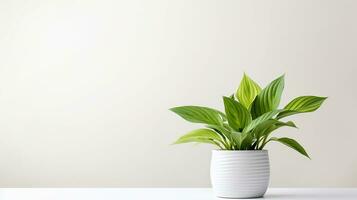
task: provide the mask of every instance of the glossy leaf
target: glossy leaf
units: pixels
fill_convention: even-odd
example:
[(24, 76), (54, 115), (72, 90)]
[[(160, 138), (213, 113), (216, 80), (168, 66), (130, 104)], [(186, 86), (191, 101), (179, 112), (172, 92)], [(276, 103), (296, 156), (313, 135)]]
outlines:
[(232, 142), (232, 136), (230, 131), (228, 130), (223, 126), (211, 125), (207, 125), (206, 127), (211, 129), (218, 133), (222, 138), (222, 143), (225, 147), (229, 149)]
[(244, 74), (238, 89), (237, 88), (236, 97), (243, 106), (247, 109), (249, 109), (251, 104), (254, 100), (256, 96), (260, 93), (261, 89), (260, 86), (249, 77), (245, 74)]
[(220, 142), (218, 143), (223, 143), (221, 136), (214, 131), (209, 129), (196, 129), (198, 130), (194, 130), (180, 137), (174, 144), (178, 144), (192, 142), (199, 142), (212, 143), (214, 144)]
[(221, 125), (226, 118), (225, 114), (217, 110), (211, 108), (196, 106), (183, 106), (179, 107), (176, 107), (169, 109), (180, 116), (186, 120), (190, 122), (197, 123), (202, 123), (214, 125)]
[(235, 96), (234, 93), (230, 95), (230, 96), (228, 97), (232, 99), (235, 100)]
[(276, 115), (281, 111), (279, 110), (275, 110), (273, 111), (272, 111), (265, 113), (257, 118), (251, 121), (243, 130), (243, 132), (248, 132), (252, 130), (257, 126), (263, 122), (273, 118)]
[(253, 139), (254, 139), (252, 134), (250, 133), (242, 133), (240, 136), (241, 143), (240, 144), (240, 149), (243, 150), (248, 150), (252, 149), (253, 143)]
[(241, 149), (241, 143), (244, 138), (242, 137), (242, 133), (238, 132), (232, 132), (231, 135), (232, 141), (234, 145), (233, 146), (237, 148), (235, 149)]
[(244, 74), (240, 85), (234, 94), (223, 98), (225, 113), (219, 111), (211, 108), (196, 106), (185, 106), (172, 108), (171, 110), (186, 120), (195, 123), (203, 123), (207, 128), (192, 131), (181, 137), (176, 142), (176, 144), (189, 142), (206, 143), (215, 145), (222, 149), (229, 150), (262, 150), (268, 142), (273, 141), (279, 142), (299, 152), (303, 155), (309, 157), (304, 148), (298, 142), (293, 139), (284, 137), (282, 138), (271, 137), (271, 134), (276, 130), (282, 127), (297, 127), (292, 121), (284, 122), (279, 120), (281, 118), (299, 113), (312, 112), (319, 108), (327, 97), (307, 96), (298, 97), (293, 100), (282, 109), (278, 108), (284, 86), (284, 76), (277, 78), (262, 90), (254, 81)]
[(279, 121), (275, 119), (270, 119), (261, 123), (254, 129), (253, 133), (256, 138), (257, 138), (268, 135), (269, 134), (273, 131), (281, 127), (283, 127), (285, 126), (297, 128), (295, 124), (291, 121), (285, 122)]
[(281, 76), (273, 81), (259, 93), (255, 99), (252, 105), (251, 112), (253, 119), (254, 119), (265, 113), (272, 111), (277, 109), (279, 105), (282, 93), (284, 86), (284, 76)]
[(271, 133), (279, 128), (284, 127), (284, 126), (297, 128), (295, 124), (291, 121), (286, 122), (282, 122), (274, 119), (270, 120), (269, 120), (261, 124), (267, 123), (266, 124), (266, 126), (260, 128), (260, 124), (256, 129), (255, 128), (253, 132), (256, 138), (261, 140), (261, 144), (257, 144), (257, 149), (263, 149), (267, 142), (268, 142), (267, 140), (269, 136)]
[(223, 97), (224, 104), (225, 108), (226, 116), (229, 124), (234, 130), (238, 131), (242, 128), (243, 128), (252, 121), (251, 116), (248, 110), (241, 104), (239, 102), (227, 97)]
[(306, 151), (305, 150), (298, 142), (293, 139), (289, 138), (274, 138), (276, 137), (269, 139), (272, 141), (276, 141), (281, 143), (297, 151), (303, 155), (309, 158), (310, 158)]
[(278, 121), (278, 122), (272, 125), (272, 126), (265, 130), (264, 134), (267, 135), (276, 130), (282, 127), (287, 126), (285, 127), (290, 127), (297, 128), (297, 127), (294, 122), (291, 121), (285, 122)]
[(327, 98), (328, 97), (308, 96), (302, 96), (298, 97), (293, 100), (284, 107), (284, 111), (279, 114), (277, 118), (281, 118), (300, 113), (312, 112), (318, 109)]

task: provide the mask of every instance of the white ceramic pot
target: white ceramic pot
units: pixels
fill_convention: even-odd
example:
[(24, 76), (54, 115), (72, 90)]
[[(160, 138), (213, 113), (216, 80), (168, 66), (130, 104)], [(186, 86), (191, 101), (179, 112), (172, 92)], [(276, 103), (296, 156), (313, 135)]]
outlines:
[(268, 187), (269, 183), (270, 169), (268, 151), (266, 150), (248, 150), (240, 151), (218, 150), (212, 150), (211, 169), (210, 168), (211, 182), (214, 192), (217, 197), (232, 198), (249, 198), (262, 197), (265, 193)]

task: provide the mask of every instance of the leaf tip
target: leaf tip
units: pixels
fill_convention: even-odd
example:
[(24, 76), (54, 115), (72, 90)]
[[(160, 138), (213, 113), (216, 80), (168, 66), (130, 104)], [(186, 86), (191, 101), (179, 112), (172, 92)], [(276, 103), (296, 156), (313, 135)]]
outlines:
[(174, 110), (178, 107), (172, 107), (167, 110), (169, 110), (173, 112), (174, 112)]
[(295, 123), (291, 121), (290, 125), (291, 123), (291, 127), (298, 129), (299, 129), (298, 125), (297, 127)]
[(170, 145), (182, 144), (181, 143), (179, 138), (177, 141), (176, 139), (176, 141), (171, 143)]
[(285, 73), (281, 75), (275, 80), (278, 80), (282, 82), (284, 85), (285, 79)]
[(222, 96), (223, 100), (224, 101), (228, 101), (232, 99), (226, 96)]

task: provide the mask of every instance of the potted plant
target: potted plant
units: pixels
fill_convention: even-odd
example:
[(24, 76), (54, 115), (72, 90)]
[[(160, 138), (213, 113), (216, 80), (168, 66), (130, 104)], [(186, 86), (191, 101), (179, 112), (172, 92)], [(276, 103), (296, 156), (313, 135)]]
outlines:
[(218, 149), (212, 151), (211, 167), (210, 171), (213, 190), (216, 196), (230, 198), (247, 198), (260, 197), (264, 195), (267, 189), (269, 182), (270, 171), (268, 151), (264, 149), (267, 143), (274, 141), (285, 145), (310, 158), (308, 154), (305, 150), (296, 140), (286, 137), (273, 137), (272, 132), (281, 127), (297, 127), (292, 121), (281, 121), (285, 117), (301, 113), (313, 112), (318, 109), (327, 97), (309, 96), (301, 96), (294, 99), (283, 108), (278, 108), (284, 86), (284, 75), (274, 80), (263, 89), (255, 82), (245, 74), (244, 75), (236, 92), (228, 97), (223, 97), (225, 113), (212, 108), (197, 106), (182, 106), (169, 109), (189, 122), (205, 124), (205, 128), (194, 130), (184, 135), (177, 140), (174, 144), (189, 143), (187, 142), (207, 143), (215, 145)]

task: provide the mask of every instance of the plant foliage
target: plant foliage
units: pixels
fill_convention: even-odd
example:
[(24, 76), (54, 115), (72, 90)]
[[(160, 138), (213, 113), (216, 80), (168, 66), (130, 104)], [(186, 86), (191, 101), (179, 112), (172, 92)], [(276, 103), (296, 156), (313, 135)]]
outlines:
[(309, 158), (309, 156), (303, 147), (295, 140), (287, 137), (277, 138), (271, 136), (272, 132), (282, 127), (297, 127), (292, 121), (285, 122), (280, 119), (300, 113), (312, 112), (318, 109), (327, 97), (309, 96), (301, 96), (294, 99), (282, 109), (278, 108), (284, 87), (284, 75), (274, 80), (263, 89), (255, 82), (251, 78), (244, 74), (240, 84), (236, 92), (229, 97), (223, 97), (225, 112), (206, 107), (198, 106), (182, 106), (169, 109), (189, 122), (204, 124), (206, 128), (198, 129), (192, 131), (179, 138), (174, 144), (178, 144), (191, 142), (212, 144), (223, 150), (262, 150), (268, 142), (275, 141), (285, 145), (295, 150), (305, 156)]

